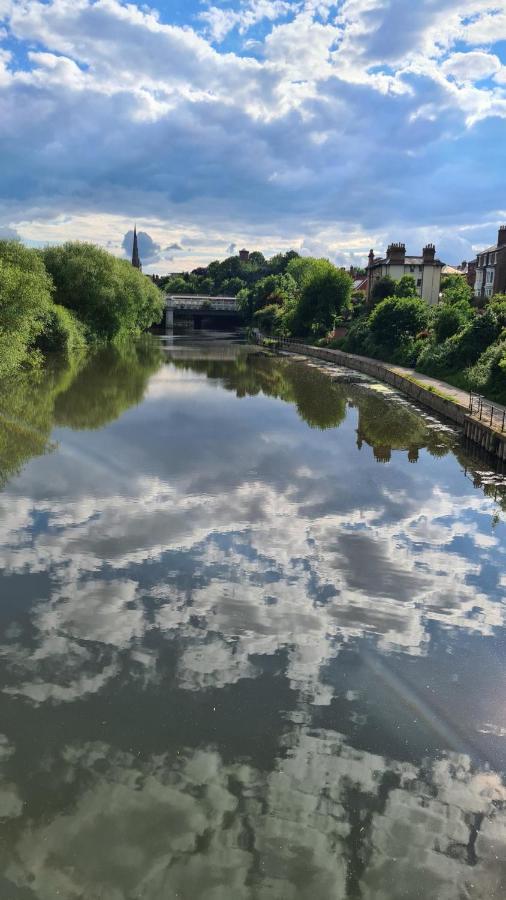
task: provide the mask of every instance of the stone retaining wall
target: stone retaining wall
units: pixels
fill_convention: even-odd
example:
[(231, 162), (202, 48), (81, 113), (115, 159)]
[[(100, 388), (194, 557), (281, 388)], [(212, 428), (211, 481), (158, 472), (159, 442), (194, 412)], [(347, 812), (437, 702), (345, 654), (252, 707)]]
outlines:
[(343, 351), (313, 347), (295, 342), (284, 342), (282, 347), (288, 351), (331, 362), (360, 372), (391, 385), (414, 400), (455, 423), (461, 427), (466, 438), (501, 460), (506, 461), (506, 435), (469, 415), (469, 408), (450, 398), (443, 397), (396, 371), (389, 365), (380, 361), (347, 353)]

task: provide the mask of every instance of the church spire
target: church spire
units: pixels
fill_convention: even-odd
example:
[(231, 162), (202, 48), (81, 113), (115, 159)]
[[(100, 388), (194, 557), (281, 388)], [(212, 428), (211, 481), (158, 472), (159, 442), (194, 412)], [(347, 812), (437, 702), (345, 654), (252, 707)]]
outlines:
[(138, 245), (138, 240), (137, 236), (136, 225), (134, 227), (133, 245), (132, 258), (132, 266), (142, 271), (142, 266), (141, 261), (139, 256)]

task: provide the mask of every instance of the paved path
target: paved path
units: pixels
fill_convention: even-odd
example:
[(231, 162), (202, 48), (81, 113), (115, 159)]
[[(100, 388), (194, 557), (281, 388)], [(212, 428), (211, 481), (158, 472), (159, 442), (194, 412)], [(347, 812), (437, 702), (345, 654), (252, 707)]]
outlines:
[[(412, 369), (389, 364), (388, 368), (405, 376), (405, 377), (412, 378), (424, 386), (450, 397), (460, 404), (469, 406), (470, 392), (458, 388), (446, 382), (420, 373)], [(492, 406), (501, 414), (506, 411), (506, 407), (494, 401), (486, 401), (488, 407)]]

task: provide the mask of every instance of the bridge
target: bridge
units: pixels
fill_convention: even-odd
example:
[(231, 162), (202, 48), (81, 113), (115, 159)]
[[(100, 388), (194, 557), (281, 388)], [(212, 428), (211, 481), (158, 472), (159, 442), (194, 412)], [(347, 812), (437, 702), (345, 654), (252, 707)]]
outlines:
[(236, 297), (220, 296), (213, 297), (201, 295), (166, 295), (165, 324), (166, 329), (171, 329), (177, 319), (187, 321), (191, 318), (194, 328), (202, 328), (204, 322), (210, 326), (218, 320), (224, 320), (224, 324), (236, 325), (241, 321), (242, 313), (238, 303)]

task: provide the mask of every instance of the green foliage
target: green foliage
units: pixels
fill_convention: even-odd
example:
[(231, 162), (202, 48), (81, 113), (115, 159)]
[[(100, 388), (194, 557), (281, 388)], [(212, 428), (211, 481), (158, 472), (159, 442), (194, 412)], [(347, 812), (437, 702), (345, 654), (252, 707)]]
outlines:
[(294, 280), (298, 290), (286, 305), (284, 320), (288, 331), (295, 335), (311, 333), (316, 336), (325, 334), (333, 327), (335, 319), (344, 309), (350, 306), (353, 281), (349, 275), (325, 259), (308, 258), (294, 259), (288, 263), (287, 272)]
[(396, 283), (390, 276), (383, 276), (374, 283), (371, 293), (371, 301), (374, 306), (383, 300), (394, 295)]
[(127, 261), (118, 259), (105, 251), (90, 244), (69, 242), (62, 246), (47, 247), (43, 252), (43, 258), (47, 269), (54, 281), (56, 302), (74, 312), (85, 325), (90, 335), (102, 340), (111, 340), (128, 334), (135, 335), (162, 319), (163, 299), (158, 288)]
[(52, 283), (46, 272), (42, 261), (37, 251), (28, 249), (16, 241), (0, 241), (0, 374), (4, 374), (27, 360), (46, 324), (52, 305)]
[(467, 302), (463, 301), (454, 304), (448, 303), (444, 303), (435, 307), (432, 316), (432, 321), (436, 343), (441, 343), (450, 337), (462, 330), (472, 317), (472, 308)]
[(496, 318), (499, 326), (502, 329), (506, 328), (506, 295), (497, 294), (492, 297), (488, 308), (492, 311)]
[(281, 311), (279, 305), (274, 303), (257, 310), (254, 314), (254, 322), (261, 330), (271, 334), (278, 331), (281, 325), (281, 319), (280, 315)]
[(369, 328), (374, 339), (377, 343), (390, 351), (399, 346), (403, 340), (408, 337), (413, 338), (427, 326), (429, 315), (427, 306), (424, 301), (416, 297), (392, 297), (382, 301), (373, 311), (369, 318)]
[(73, 313), (63, 307), (56, 304), (52, 304), (41, 333), (37, 339), (37, 348), (44, 353), (62, 353), (68, 357), (77, 351), (83, 349), (86, 345), (86, 335), (84, 327)]
[(489, 346), (479, 358), (476, 363), (465, 372), (466, 379), (470, 388), (484, 394), (491, 399), (495, 399), (502, 403), (506, 403), (506, 340), (502, 340)]
[(474, 364), (485, 350), (494, 342), (498, 335), (499, 329), (496, 318), (492, 311), (488, 310), (481, 315), (475, 315), (471, 321), (458, 333), (447, 339), (441, 344), (428, 344), (419, 357), (417, 367), (420, 371), (430, 374), (441, 376), (460, 371)]
[(394, 290), (394, 295), (397, 297), (418, 297), (415, 279), (412, 275), (404, 275), (396, 282)]
[[(212, 262), (205, 268), (198, 268), (189, 273), (182, 273), (162, 279), (162, 288), (166, 293), (179, 294), (201, 294), (213, 296), (221, 295), (238, 296), (241, 291), (252, 288), (260, 281), (271, 275), (281, 275), (285, 273), (289, 262), (299, 255), (294, 251), (290, 251), (285, 254), (278, 254), (267, 260), (260, 251), (253, 251), (246, 262), (235, 256), (229, 257), (221, 261), (216, 260)], [(250, 310), (251, 316), (254, 311), (250, 303), (244, 303), (245, 308)]]
[(468, 284), (464, 276), (454, 274), (446, 276), (442, 279), (441, 288), (442, 302), (445, 304), (466, 303), (470, 304), (473, 296), (472, 288)]

